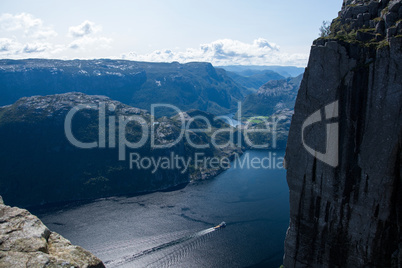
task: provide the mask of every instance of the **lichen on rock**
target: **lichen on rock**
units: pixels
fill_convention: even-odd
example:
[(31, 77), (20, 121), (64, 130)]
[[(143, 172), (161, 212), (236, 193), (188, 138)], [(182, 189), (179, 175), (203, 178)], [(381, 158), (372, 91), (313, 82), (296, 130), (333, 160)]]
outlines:
[(337, 18), (333, 20), (330, 29), (330, 34), (324, 38), (331, 39), (336, 39), (367, 46), (379, 47), (380, 46), (389, 45), (389, 39), (402, 34), (402, 25), (400, 19), (402, 15), (402, 8), (401, 1), (391, 1), (387, 0), (377, 1), (345, 0)]
[(4, 205), (0, 196), (0, 268), (46, 267), (48, 268), (53, 267), (100, 268), (104, 267), (102, 261), (81, 247), (72, 245), (69, 241), (58, 234), (49, 230), (37, 217), (29, 213), (27, 210)]

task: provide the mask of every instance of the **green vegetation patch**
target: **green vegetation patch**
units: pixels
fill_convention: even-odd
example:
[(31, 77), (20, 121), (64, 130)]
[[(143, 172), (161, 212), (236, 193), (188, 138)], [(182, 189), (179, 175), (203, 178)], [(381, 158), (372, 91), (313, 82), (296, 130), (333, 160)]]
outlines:
[(268, 116), (259, 116), (257, 117), (245, 118), (245, 121), (248, 122), (255, 124), (259, 124), (267, 121), (270, 117)]
[[(322, 37), (322, 39), (334, 39), (353, 44), (357, 44), (364, 47), (368, 47), (376, 49), (382, 48), (389, 45), (389, 42), (386, 40), (376, 41), (383, 36), (377, 33), (375, 28), (369, 28), (363, 27), (357, 30), (352, 28), (350, 24), (342, 23), (341, 17), (336, 17), (338, 18), (334, 19), (330, 27), (330, 33), (326, 37)], [(364, 42), (357, 39), (358, 32), (364, 33), (373, 34), (373, 38)], [(378, 17), (373, 20), (378, 22), (384, 19), (380, 18), (382, 17)]]
[(387, 39), (384, 40), (378, 43), (377, 48), (380, 49), (384, 47), (389, 46), (389, 43)]

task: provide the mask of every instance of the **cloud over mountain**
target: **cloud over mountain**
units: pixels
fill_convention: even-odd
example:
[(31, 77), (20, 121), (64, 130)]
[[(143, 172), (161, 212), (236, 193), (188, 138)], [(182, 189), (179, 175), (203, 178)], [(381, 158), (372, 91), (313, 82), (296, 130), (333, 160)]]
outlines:
[(23, 58), (32, 57), (69, 59), (74, 58), (98, 58), (105, 57), (154, 62), (169, 62), (176, 61), (183, 63), (195, 61), (210, 62), (216, 65), (283, 65), (306, 66), (308, 54), (293, 54), (282, 51), (278, 45), (263, 38), (258, 38), (250, 42), (245, 42), (232, 39), (221, 39), (208, 43), (201, 44), (197, 47), (192, 47), (184, 49), (161, 49), (146, 53), (126, 52), (113, 50), (120, 46), (117, 41), (103, 34), (101, 25), (89, 20), (85, 20), (79, 24), (73, 25), (58, 34), (51, 25), (47, 25), (43, 20), (27, 13), (13, 14), (5, 13), (0, 15), (0, 58)]
[(153, 62), (158, 61), (176, 61), (180, 62), (203, 61), (211, 62), (216, 65), (268, 65), (272, 64), (277, 65), (292, 65), (303, 66), (307, 63), (308, 55), (306, 54), (290, 54), (281, 51), (279, 46), (263, 38), (259, 38), (250, 43), (245, 43), (237, 40), (227, 39), (220, 39), (206, 44), (202, 44), (197, 48), (189, 48), (184, 51), (173, 51), (169, 49), (161, 50), (157, 50), (147, 54), (137, 54), (132, 52), (121, 56), (125, 59), (144, 61), (149, 61)]

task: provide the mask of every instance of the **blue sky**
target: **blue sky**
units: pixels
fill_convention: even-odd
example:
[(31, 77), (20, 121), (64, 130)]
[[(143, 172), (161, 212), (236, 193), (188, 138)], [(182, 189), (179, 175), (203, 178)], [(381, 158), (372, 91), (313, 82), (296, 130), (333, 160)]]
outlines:
[(188, 0), (108, 1), (19, 1), (1, 0), (0, 5), (0, 58), (59, 58), (64, 59), (119, 58), (149, 61), (208, 61), (218, 65), (245, 64), (268, 65), (290, 65), (305, 66), (312, 41), (318, 36), (318, 30), (324, 20), (333, 20), (342, 6), (342, 0), (278, 1), (265, 0), (199, 1)]

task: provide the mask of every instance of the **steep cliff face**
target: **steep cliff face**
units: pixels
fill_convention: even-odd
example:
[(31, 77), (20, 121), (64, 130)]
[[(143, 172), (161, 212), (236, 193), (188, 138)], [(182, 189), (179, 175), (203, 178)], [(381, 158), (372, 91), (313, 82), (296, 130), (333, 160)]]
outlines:
[(0, 267), (12, 267), (16, 268), (23, 267), (66, 267), (89, 268), (100, 268), (105, 267), (101, 260), (100, 260), (89, 252), (78, 246), (74, 246), (67, 240), (58, 234), (50, 231), (39, 219), (25, 210), (15, 207), (5, 206), (0, 196)]
[[(402, 267), (402, 179), (401, 175), (402, 143), (402, 43), (401, 28), (402, 8), (401, 1), (345, 1), (339, 17), (333, 21), (330, 36), (314, 41), (309, 61), (296, 102), (295, 111), (290, 130), (286, 154), (287, 176), (290, 192), (290, 224), (285, 243), (284, 266), (288, 267)], [(329, 165), (319, 160), (309, 153), (303, 144), (316, 150), (315, 156), (326, 154)], [(326, 151), (326, 141), (332, 138), (338, 150)], [(321, 111), (313, 124), (305, 124), (306, 120), (317, 111)]]

